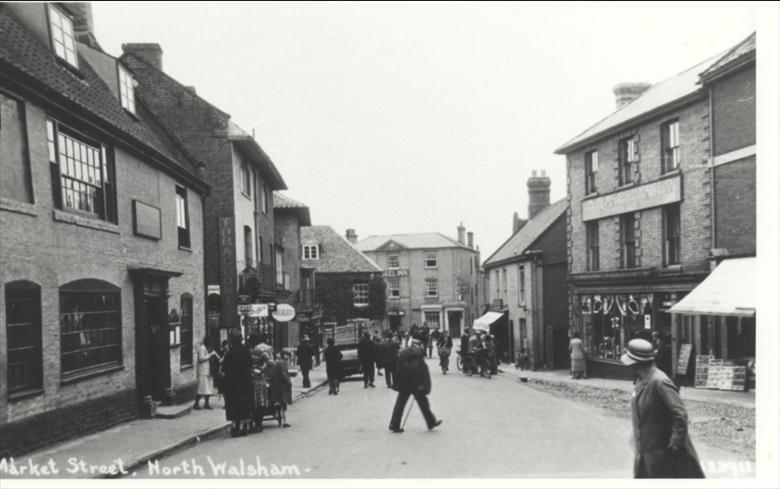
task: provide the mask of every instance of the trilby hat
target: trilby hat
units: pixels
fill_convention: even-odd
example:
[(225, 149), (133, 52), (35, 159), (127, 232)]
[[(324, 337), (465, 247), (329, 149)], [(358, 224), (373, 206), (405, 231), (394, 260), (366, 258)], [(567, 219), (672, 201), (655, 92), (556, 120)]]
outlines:
[(652, 343), (643, 339), (637, 338), (629, 341), (627, 350), (628, 351), (621, 356), (621, 362), (626, 365), (633, 365), (639, 363), (643, 363), (652, 362), (654, 359), (654, 351)]

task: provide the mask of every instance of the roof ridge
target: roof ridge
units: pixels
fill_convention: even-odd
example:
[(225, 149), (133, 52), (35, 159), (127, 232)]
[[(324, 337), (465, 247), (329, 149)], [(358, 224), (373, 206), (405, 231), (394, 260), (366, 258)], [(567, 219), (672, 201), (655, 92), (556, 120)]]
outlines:
[(233, 119), (231, 115), (218, 107), (201, 96), (197, 92), (192, 90), (176, 79), (164, 71), (154, 66), (140, 56), (132, 52), (124, 52), (118, 59), (120, 60), (125, 57), (131, 57), (159, 73), (169, 80), (176, 84), (179, 88), (194, 96), (198, 99), (229, 119)]

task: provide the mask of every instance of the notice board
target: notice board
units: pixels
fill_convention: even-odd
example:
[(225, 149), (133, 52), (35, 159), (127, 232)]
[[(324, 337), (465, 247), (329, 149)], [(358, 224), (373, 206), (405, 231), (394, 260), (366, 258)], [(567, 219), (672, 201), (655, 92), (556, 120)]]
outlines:
[(696, 367), (694, 383), (694, 387), (699, 388), (706, 388), (709, 374), (709, 362), (715, 358), (711, 355), (696, 355)]
[(692, 344), (681, 344), (679, 353), (678, 357), (677, 370), (677, 375), (686, 375), (688, 368), (692, 351)]

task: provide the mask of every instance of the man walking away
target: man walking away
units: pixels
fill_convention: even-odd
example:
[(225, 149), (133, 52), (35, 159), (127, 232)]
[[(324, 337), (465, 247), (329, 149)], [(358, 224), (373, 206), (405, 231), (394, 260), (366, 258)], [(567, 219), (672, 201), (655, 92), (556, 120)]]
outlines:
[(675, 386), (668, 376), (655, 366), (653, 344), (643, 339), (634, 339), (629, 342), (627, 352), (621, 356), (621, 361), (632, 368), (635, 379), (635, 390), (632, 400), (632, 413), (635, 454), (634, 472), (635, 478), (705, 478), (688, 432), (688, 422), (686, 410)]
[(326, 371), (329, 387), (329, 395), (338, 395), (339, 389), (340, 367), (340, 362), (343, 357), (342, 353), (336, 348), (334, 339), (332, 337), (327, 339), (327, 346), (323, 354), (326, 364)]
[(391, 338), (387, 338), (382, 346), (382, 363), (384, 367), (386, 384), (388, 388), (392, 388), (397, 366), (397, 359), (400, 347), (400, 341), (396, 335)]
[(383, 340), (378, 331), (375, 330), (372, 340), (374, 344), (374, 353), (376, 369), (377, 376), (383, 376), (382, 370), (384, 366), (382, 362), (383, 357), (382, 353), (383, 345)]
[(431, 391), (431, 377), (424, 356), (423, 343), (419, 340), (412, 340), (412, 347), (402, 350), (399, 355), (395, 383), (395, 388), (398, 392), (389, 427), (393, 433), (402, 433), (401, 420), (405, 406), (410, 396), (414, 396), (430, 431), (442, 423), (441, 419), (437, 420), (430, 408), (427, 396)]
[(315, 348), (311, 345), (309, 335), (304, 335), (299, 346), (297, 347), (296, 354), (297, 363), (300, 367), (303, 381), (303, 388), (311, 388), (309, 373), (313, 366), (313, 357), (315, 356), (316, 352)]
[(361, 365), (361, 369), (363, 373), (364, 388), (375, 387), (374, 382), (375, 347), (369, 333), (365, 332), (358, 344), (358, 358)]

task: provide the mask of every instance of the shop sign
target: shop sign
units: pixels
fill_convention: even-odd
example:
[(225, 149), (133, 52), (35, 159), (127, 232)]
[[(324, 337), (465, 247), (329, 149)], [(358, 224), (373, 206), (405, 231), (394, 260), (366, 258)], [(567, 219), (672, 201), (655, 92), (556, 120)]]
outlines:
[(251, 317), (257, 318), (262, 317), (268, 317), (268, 304), (250, 304), (250, 312), (247, 314)]
[(582, 221), (589, 221), (665, 205), (681, 201), (682, 195), (681, 176), (667, 178), (599, 197), (582, 201)]
[(408, 277), (410, 272), (406, 269), (392, 269), (390, 270), (386, 270), (383, 272), (383, 276), (386, 277)]
[(287, 322), (291, 320), (295, 317), (295, 310), (292, 305), (286, 304), (277, 304), (276, 309), (273, 313), (273, 318), (281, 322)]
[(240, 315), (249, 314), (251, 311), (251, 304), (239, 304), (237, 310), (238, 308), (238, 314)]

